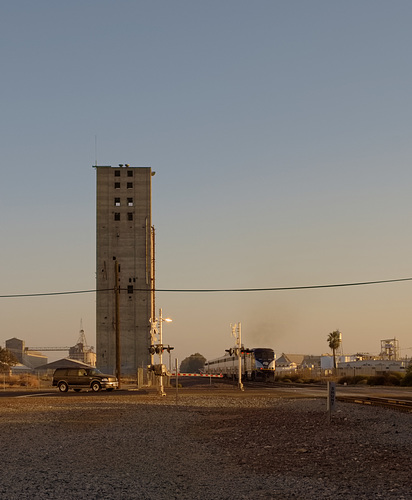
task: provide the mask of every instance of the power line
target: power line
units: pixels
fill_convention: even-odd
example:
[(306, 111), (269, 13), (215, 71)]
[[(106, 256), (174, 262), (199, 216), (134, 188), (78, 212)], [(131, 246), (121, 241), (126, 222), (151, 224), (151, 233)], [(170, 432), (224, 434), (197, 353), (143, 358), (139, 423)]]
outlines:
[[(146, 291), (170, 293), (211, 293), (234, 292), (254, 292), (277, 291), (303, 290), (328, 288), (349, 287), (382, 284), (408, 281), (412, 281), (412, 277), (405, 278), (359, 282), (339, 283), (335, 284), (313, 285), (302, 286), (280, 287), (250, 288), (233, 288), (211, 289), (166, 289), (158, 288), (150, 290), (145, 288), (141, 289), (134, 288), (133, 292)], [(13, 298), (32, 297), (51, 296), (77, 294), (96, 293), (111, 291), (115, 290), (112, 288), (96, 290), (98, 289), (56, 292), (23, 294), (16, 294), (0, 295), (0, 298)], [(128, 288), (121, 288), (120, 291), (128, 291)]]
[(93, 289), (91, 290), (66, 291), (60, 292), (34, 293), (26, 294), (16, 294), (0, 295), (0, 298), (11, 298), (32, 297), (51, 296), (64, 295), (77, 294), (94, 293), (102, 291), (113, 291), (113, 289), (111, 289), (99, 290)]
[(336, 284), (314, 285), (303, 286), (281, 287), (252, 288), (243, 288), (221, 289), (156, 289), (157, 292), (166, 292), (201, 293), (211, 292), (215, 293), (220, 292), (253, 292), (276, 291), (299, 290), (312, 289), (329, 288), (344, 287), (368, 285), (389, 283), (407, 281), (411, 281), (412, 277), (407, 278), (360, 282), (342, 283)]

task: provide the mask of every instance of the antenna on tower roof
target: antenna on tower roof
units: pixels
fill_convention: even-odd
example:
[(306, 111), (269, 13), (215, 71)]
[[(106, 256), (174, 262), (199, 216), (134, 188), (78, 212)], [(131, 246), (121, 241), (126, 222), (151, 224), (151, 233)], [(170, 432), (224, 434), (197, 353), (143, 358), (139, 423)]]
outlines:
[(95, 135), (95, 165), (97, 168), (97, 135)]

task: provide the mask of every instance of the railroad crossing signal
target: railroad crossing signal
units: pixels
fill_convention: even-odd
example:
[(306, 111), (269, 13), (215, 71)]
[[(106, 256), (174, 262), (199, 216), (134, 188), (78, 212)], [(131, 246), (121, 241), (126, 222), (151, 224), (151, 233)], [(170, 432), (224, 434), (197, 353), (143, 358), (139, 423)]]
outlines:
[(157, 344), (155, 345), (151, 345), (148, 349), (150, 354), (158, 354), (162, 353), (166, 350), (169, 353), (175, 348), (169, 345), (165, 346), (161, 344)]

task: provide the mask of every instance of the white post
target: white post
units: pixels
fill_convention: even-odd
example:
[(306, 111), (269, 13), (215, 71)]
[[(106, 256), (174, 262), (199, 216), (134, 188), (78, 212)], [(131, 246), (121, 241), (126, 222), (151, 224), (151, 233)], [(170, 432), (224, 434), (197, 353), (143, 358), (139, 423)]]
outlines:
[(329, 423), (331, 422), (332, 418), (332, 413), (335, 409), (336, 399), (336, 386), (335, 382), (332, 382), (328, 381), (327, 384), (327, 410), (329, 419)]
[(176, 376), (175, 377), (176, 395), (176, 404), (178, 404), (178, 360), (176, 357), (175, 362), (175, 372)]
[(242, 357), (241, 350), (241, 324), (239, 321), (238, 326), (238, 336), (237, 340), (238, 346), (238, 388), (243, 391), (244, 389), (242, 382), (242, 362), (241, 355)]

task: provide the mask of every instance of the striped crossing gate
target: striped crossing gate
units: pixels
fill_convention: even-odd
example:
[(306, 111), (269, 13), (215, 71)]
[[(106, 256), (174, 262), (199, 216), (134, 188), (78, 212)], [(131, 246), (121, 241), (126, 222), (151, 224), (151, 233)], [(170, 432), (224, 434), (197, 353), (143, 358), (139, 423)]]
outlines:
[[(204, 374), (186, 373), (182, 373), (178, 372), (178, 377), (195, 377), (214, 378), (223, 378), (223, 374)], [(176, 376), (176, 373), (174, 372), (170, 374), (171, 377)]]

